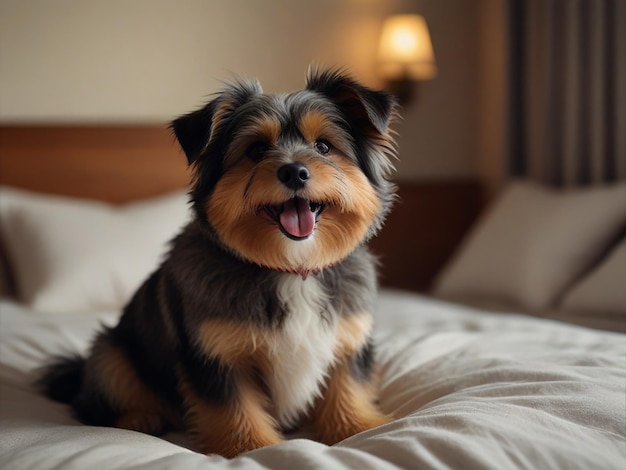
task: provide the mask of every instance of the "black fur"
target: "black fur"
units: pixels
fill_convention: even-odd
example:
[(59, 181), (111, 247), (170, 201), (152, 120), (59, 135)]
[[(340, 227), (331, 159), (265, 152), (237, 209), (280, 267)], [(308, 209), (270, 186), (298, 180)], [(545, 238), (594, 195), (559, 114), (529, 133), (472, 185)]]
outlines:
[(50, 398), (56, 401), (67, 403), (71, 403), (78, 394), (82, 386), (84, 375), (84, 369), (85, 359), (78, 355), (71, 355), (66, 357), (60, 356), (51, 361), (47, 367), (44, 375), (38, 379), (37, 384), (42, 391)]
[(82, 422), (89, 425), (114, 427), (120, 414), (112, 404), (109, 398), (98, 388), (94, 382), (84, 381), (81, 390), (71, 402), (72, 407), (76, 417)]
[(371, 337), (369, 340), (357, 354), (353, 359), (350, 365), (353, 376), (359, 380), (364, 381), (368, 381), (371, 379), (374, 363), (374, 345)]
[[(122, 316), (116, 328), (110, 330), (109, 335), (113, 343), (124, 351), (142, 380), (163, 399), (168, 401), (172, 407), (177, 407), (180, 401), (177, 385), (176, 369), (177, 343), (175, 330), (168, 326), (172, 318), (176, 319), (180, 312), (180, 302), (176, 299), (177, 291), (169, 288), (168, 284), (161, 271), (156, 271), (146, 281), (125, 309), (126, 314)], [(137, 337), (136, 331), (142, 331), (141, 335)], [(156, 349), (153, 345), (160, 345)]]

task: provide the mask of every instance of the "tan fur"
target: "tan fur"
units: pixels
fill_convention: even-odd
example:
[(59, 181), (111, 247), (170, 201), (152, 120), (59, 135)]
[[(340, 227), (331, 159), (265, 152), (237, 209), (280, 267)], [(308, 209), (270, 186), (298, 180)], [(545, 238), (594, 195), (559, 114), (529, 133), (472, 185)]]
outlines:
[(187, 412), (186, 421), (196, 445), (201, 452), (208, 453), (216, 453), (228, 458), (234, 457), (241, 453), (262, 447), (279, 443), (283, 440), (280, 434), (276, 429), (276, 424), (265, 410), (266, 404), (266, 397), (252, 385), (241, 378), (236, 397), (231, 397), (230, 403), (219, 406), (210, 404), (200, 398), (188, 384), (183, 383), (180, 388)]
[(280, 135), (281, 129), (281, 123), (275, 116), (267, 115), (255, 116), (247, 125), (246, 125), (236, 131), (237, 138), (231, 142), (226, 152), (224, 161), (226, 169), (236, 164), (246, 157), (246, 153), (249, 147), (256, 142), (263, 142), (274, 146)]
[(261, 138), (270, 143), (275, 143), (279, 138), (282, 128), (281, 122), (275, 116), (263, 115), (265, 116), (256, 117), (250, 130), (257, 139)]
[(158, 434), (164, 431), (168, 424), (176, 426), (177, 420), (173, 411), (148, 388), (144, 384), (137, 376), (132, 366), (123, 351), (112, 345), (106, 340), (101, 339), (95, 343), (92, 355), (86, 369), (86, 374), (91, 374), (99, 381), (103, 391), (120, 415), (116, 424), (118, 427), (153, 434)]
[[(274, 269), (302, 272), (317, 271), (333, 264), (346, 257), (363, 239), (381, 207), (374, 189), (355, 163), (343, 155), (332, 155), (327, 159), (304, 157), (297, 159), (308, 166), (311, 176), (306, 188), (297, 194), (308, 200), (326, 203), (327, 207), (321, 215), (314, 236), (294, 247), (292, 242), (284, 237), (274, 222), (263, 213), (262, 208), (268, 205), (280, 204), (294, 195), (276, 179), (277, 170), (283, 163), (270, 159), (257, 164), (245, 158), (228, 170), (220, 180), (207, 203), (207, 214), (220, 236), (235, 251), (252, 262)], [(248, 235), (254, 233), (254, 238)]]
[(216, 357), (228, 364), (250, 364), (252, 355), (257, 352), (257, 356), (267, 355), (267, 333), (252, 325), (223, 319), (211, 319), (203, 322), (198, 330), (198, 337), (202, 351), (208, 356)]
[(323, 395), (316, 404), (312, 416), (317, 435), (320, 441), (331, 445), (355, 434), (394, 420), (392, 416), (382, 414), (376, 407), (376, 402), (378, 394), (378, 381), (375, 375), (369, 381), (361, 382), (354, 378), (350, 372), (350, 361), (365, 345), (373, 326), (371, 315), (364, 313), (341, 318), (339, 322), (337, 349), (337, 356), (338, 362), (329, 375)]
[(312, 144), (319, 139), (324, 139), (332, 142), (333, 147), (332, 152), (342, 154), (346, 157), (353, 158), (350, 139), (348, 135), (338, 128), (335, 124), (328, 120), (326, 116), (321, 111), (309, 111), (300, 118), (298, 126), (303, 136), (308, 142)]
[(307, 141), (312, 142), (321, 137), (326, 137), (329, 132), (336, 132), (332, 123), (330, 123), (324, 114), (318, 111), (311, 111), (301, 116), (298, 127), (301, 131), (303, 136)]
[(336, 356), (342, 360), (348, 360), (364, 347), (373, 327), (373, 321), (371, 316), (365, 312), (361, 314), (353, 314), (347, 317), (341, 317), (339, 320), (336, 351)]
[(231, 101), (224, 101), (219, 104), (213, 116), (212, 124), (211, 129), (211, 136), (207, 146), (213, 143), (213, 141), (219, 133), (215, 131), (220, 127), (225, 116), (233, 112), (234, 106)]
[(324, 443), (330, 445), (334, 444), (353, 435), (389, 422), (393, 420), (392, 416), (382, 414), (375, 405), (376, 397), (376, 391), (370, 382), (362, 383), (353, 378), (349, 370), (349, 362), (345, 361), (336, 366), (330, 373), (323, 396), (316, 405), (313, 414), (313, 423), (319, 440)]

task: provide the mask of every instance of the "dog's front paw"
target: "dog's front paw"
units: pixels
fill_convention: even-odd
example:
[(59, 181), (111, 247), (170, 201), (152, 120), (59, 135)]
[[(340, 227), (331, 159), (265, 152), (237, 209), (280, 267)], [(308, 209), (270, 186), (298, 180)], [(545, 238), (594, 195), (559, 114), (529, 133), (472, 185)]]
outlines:
[(240, 435), (228, 436), (225, 433), (222, 437), (222, 439), (210, 441), (196, 446), (199, 451), (208, 455), (217, 454), (226, 458), (230, 459), (246, 452), (283, 442), (282, 439), (276, 436), (238, 436)]
[(346, 420), (332, 420), (327, 423), (319, 423), (318, 428), (318, 440), (323, 443), (328, 445), (332, 445), (358, 433), (386, 424), (394, 420), (393, 416), (380, 413), (370, 413), (363, 416), (352, 416)]
[(132, 430), (153, 435), (159, 435), (165, 432), (167, 428), (167, 422), (165, 418), (158, 414), (139, 411), (132, 412), (128, 412), (119, 417), (116, 423), (116, 427)]
[(227, 458), (233, 458), (243, 453), (283, 442), (283, 440), (277, 437), (267, 436), (255, 436), (257, 437), (234, 441), (234, 442), (225, 445), (215, 453), (217, 453)]

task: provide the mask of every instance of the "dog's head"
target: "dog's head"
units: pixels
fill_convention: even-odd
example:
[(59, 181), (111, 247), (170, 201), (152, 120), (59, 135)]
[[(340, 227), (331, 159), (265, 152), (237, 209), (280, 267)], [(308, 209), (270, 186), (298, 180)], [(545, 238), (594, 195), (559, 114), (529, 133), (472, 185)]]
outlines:
[(342, 260), (380, 228), (393, 200), (394, 187), (389, 181), (395, 149), (389, 126), (395, 114), (395, 101), (389, 94), (364, 87), (339, 72), (326, 70), (308, 73), (306, 89), (288, 94), (264, 94), (258, 82), (241, 81), (230, 85), (203, 108), (174, 120), (172, 128), (194, 171), (193, 204), (198, 216), (217, 236), (224, 247), (243, 259), (272, 269), (303, 274), (323, 269)]

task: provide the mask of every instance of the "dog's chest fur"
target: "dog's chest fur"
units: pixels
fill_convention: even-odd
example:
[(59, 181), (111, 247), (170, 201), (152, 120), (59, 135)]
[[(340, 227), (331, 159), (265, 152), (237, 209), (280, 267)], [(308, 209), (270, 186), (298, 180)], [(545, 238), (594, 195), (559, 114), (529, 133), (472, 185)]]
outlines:
[(273, 414), (282, 426), (291, 426), (320, 394), (323, 382), (334, 360), (337, 338), (337, 317), (331, 306), (328, 295), (314, 277), (304, 280), (298, 275), (284, 274), (281, 279), (278, 288), (278, 296), (288, 313), (283, 324), (267, 337), (267, 351), (270, 367), (266, 377), (271, 393)]

